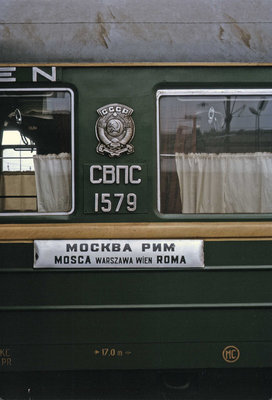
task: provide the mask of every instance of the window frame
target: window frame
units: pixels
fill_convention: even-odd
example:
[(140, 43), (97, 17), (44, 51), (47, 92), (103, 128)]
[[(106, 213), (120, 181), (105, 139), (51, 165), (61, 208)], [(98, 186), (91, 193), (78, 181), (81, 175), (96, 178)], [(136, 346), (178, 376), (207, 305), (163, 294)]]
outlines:
[(238, 219), (241, 220), (272, 220), (272, 213), (236, 213), (226, 214), (211, 213), (207, 214), (193, 213), (165, 213), (161, 211), (161, 166), (160, 157), (161, 159), (160, 150), (160, 98), (166, 96), (180, 96), (184, 97), (189, 96), (246, 96), (272, 96), (272, 88), (237, 88), (233, 89), (227, 88), (217, 88), (211, 89), (204, 88), (198, 89), (160, 89), (156, 90), (156, 153), (157, 151), (156, 160), (157, 173), (156, 186), (156, 210), (161, 218), (168, 218), (184, 220), (227, 220), (234, 221)]
[(75, 94), (73, 89), (69, 87), (65, 86), (53, 86), (31, 87), (0, 87), (0, 97), (2, 92), (6, 94), (2, 96), (7, 98), (9, 92), (13, 93), (28, 92), (32, 93), (35, 92), (69, 92), (71, 99), (70, 121), (71, 123), (71, 139), (70, 137), (71, 143), (71, 210), (64, 212), (40, 212), (36, 211), (30, 212), (0, 212), (0, 217), (4, 217), (35, 216), (58, 216), (71, 215), (75, 210), (75, 150), (74, 146), (75, 116), (74, 114), (75, 110)]

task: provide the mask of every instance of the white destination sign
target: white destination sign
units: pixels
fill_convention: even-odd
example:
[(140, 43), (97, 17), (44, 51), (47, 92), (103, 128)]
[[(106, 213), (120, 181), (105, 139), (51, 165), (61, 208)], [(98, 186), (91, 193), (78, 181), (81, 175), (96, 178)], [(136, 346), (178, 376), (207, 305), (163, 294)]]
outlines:
[(123, 240), (114, 239), (110, 240), (34, 240), (34, 267), (39, 268), (141, 268), (197, 268), (204, 267), (204, 263), (203, 240)]

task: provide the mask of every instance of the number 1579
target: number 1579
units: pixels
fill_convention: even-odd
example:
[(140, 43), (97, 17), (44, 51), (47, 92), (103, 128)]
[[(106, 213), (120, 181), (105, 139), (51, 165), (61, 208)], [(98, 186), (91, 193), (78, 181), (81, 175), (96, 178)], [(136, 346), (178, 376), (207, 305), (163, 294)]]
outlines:
[(137, 207), (137, 197), (135, 193), (130, 193), (126, 194), (122, 193), (95, 193), (94, 210), (96, 212), (102, 212), (106, 213), (113, 212), (118, 213), (121, 208), (125, 207), (128, 212), (136, 211)]

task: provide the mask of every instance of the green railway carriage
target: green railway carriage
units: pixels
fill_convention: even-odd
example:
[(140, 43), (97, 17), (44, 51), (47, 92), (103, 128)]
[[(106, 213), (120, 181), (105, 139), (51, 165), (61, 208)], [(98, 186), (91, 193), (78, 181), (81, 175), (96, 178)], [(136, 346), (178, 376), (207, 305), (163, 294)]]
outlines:
[(263, 64), (133, 64), (115, 64), (3, 65), (0, 69), (0, 241), (1, 312), (0, 371), (170, 369), (272, 367), (272, 287), (272, 66)]

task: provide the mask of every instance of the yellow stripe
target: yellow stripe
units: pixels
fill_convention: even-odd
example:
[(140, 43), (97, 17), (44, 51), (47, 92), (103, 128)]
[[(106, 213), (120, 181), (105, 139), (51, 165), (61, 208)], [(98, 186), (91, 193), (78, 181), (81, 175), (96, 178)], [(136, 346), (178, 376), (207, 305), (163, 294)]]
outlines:
[(118, 238), (138, 239), (167, 238), (192, 238), (215, 239), (272, 239), (272, 222), (180, 222), (160, 222), (158, 223), (103, 223), (99, 224), (83, 223), (33, 224), (4, 224), (0, 225), (0, 241), (27, 241), (37, 239), (103, 239), (107, 238), (111, 239)]
[(85, 62), (81, 63), (71, 62), (42, 63), (36, 62), (38, 63), (0, 63), (0, 67), (33, 67), (37, 66), (42, 67), (271, 67), (272, 63), (252, 62), (253, 63), (239, 62)]

